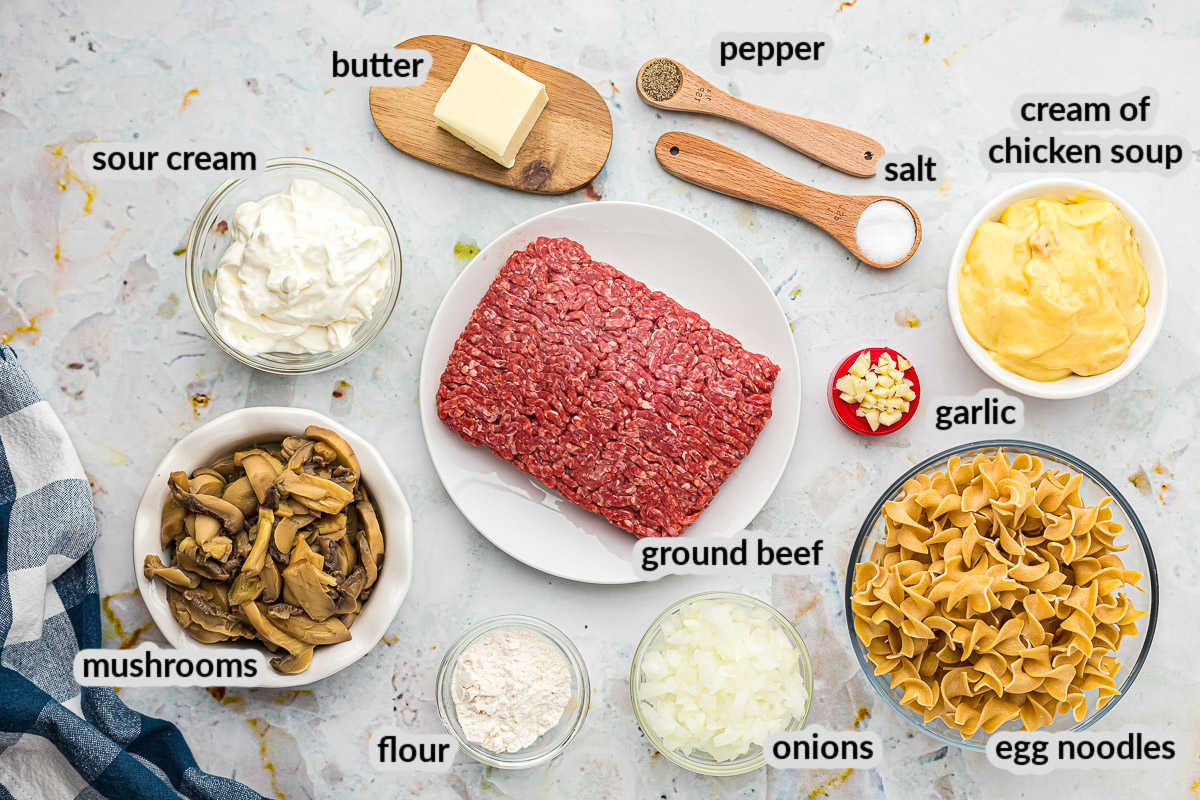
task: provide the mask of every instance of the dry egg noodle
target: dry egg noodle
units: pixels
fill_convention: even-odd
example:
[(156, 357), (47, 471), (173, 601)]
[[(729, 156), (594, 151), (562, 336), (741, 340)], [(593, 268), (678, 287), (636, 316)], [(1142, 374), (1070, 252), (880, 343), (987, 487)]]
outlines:
[(959, 272), (958, 292), (961, 317), (969, 333), (1004, 368), (1032, 380), (1053, 381), (1075, 374), (1086, 376), (1105, 372), (1121, 365), (1144, 325), (1150, 286), (1131, 224), (1113, 203), (1079, 194), (1064, 202), (1050, 198), (1032, 198), (1010, 205), (996, 221), (984, 222), (975, 233)]
[(1139, 583), (1142, 574), (1124, 567), (1115, 542), (1123, 527), (1113, 519), (1109, 498), (1087, 507), (1079, 495), (1081, 475), (1045, 468), (1040, 458), (1019, 452), (1011, 460), (1001, 451), (965, 462), (952, 457), (945, 471), (918, 475), (904, 484), (902, 497), (884, 504), (886, 541), (876, 543), (870, 559), (856, 566), (851, 601), (855, 631), (878, 675), (889, 675), (892, 688), (904, 690), (900, 703), (930, 721), (939, 717), (966, 740), (981, 729), (990, 733), (1009, 720), (1019, 719), (1026, 730), (1041, 728), (1068, 711), (1080, 722), (1087, 712), (1086, 692), (1096, 690), (1099, 709), (1116, 696), (1117, 652), (1123, 637), (1137, 635), (1136, 621), (1144, 616), (1120, 589)]

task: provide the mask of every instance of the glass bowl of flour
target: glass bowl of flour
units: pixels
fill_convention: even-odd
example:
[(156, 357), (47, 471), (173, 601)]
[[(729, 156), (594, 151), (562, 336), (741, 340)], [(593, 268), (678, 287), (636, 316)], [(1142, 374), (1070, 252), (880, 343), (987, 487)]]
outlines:
[(361, 182), (340, 168), (312, 159), (295, 157), (272, 159), (260, 170), (224, 182), (207, 200), (190, 228), (185, 255), (187, 287), (191, 304), (206, 332), (229, 355), (250, 367), (277, 374), (311, 374), (343, 365), (367, 347), (384, 328), (397, 302), (401, 277), (401, 251), (395, 228), (380, 200)]
[(437, 707), (444, 724), (466, 754), (485, 764), (502, 769), (523, 769), (546, 763), (563, 752), (582, 727), (590, 704), (591, 689), (587, 669), (579, 651), (563, 632), (543, 620), (523, 615), (504, 615), (485, 620), (468, 629), (444, 656), (437, 675)]

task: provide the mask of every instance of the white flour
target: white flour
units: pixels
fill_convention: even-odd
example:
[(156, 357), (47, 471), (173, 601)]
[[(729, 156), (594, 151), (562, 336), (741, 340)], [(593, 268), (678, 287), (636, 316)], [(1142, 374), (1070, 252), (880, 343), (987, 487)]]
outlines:
[(519, 629), (506, 629), (489, 632), (465, 650), (456, 663), (452, 685), (452, 691), (458, 720), (468, 740), (495, 752), (516, 752), (525, 748), (558, 723), (570, 697), (571, 679), (566, 660), (553, 644), (537, 633)]

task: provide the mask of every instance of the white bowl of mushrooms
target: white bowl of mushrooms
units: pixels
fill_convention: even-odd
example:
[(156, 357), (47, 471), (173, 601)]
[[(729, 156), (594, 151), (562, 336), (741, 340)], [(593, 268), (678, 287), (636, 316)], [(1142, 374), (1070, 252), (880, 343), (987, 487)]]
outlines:
[(407, 501), (382, 456), (367, 441), (320, 413), (301, 408), (255, 407), (233, 411), (208, 422), (179, 441), (161, 460), (140, 502), (134, 522), (133, 553), (138, 587), (155, 623), (172, 645), (182, 648), (264, 647), (272, 668), (261, 675), (261, 687), (301, 686), (330, 676), (365, 655), (384, 636), (411, 584), (412, 520)]

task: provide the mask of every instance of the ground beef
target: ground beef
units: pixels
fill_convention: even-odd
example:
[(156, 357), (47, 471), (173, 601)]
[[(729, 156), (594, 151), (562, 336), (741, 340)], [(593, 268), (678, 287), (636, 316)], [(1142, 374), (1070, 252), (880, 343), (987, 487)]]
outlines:
[(771, 413), (770, 395), (779, 367), (764, 356), (746, 351), (735, 338), (711, 326), (702, 317), (609, 265), (592, 261), (581, 245), (567, 238), (541, 238), (512, 254), (473, 313), (450, 356), (436, 397), (439, 417), (467, 441), (487, 448), (576, 504), (639, 536), (677, 536), (694, 522), (752, 446)]

